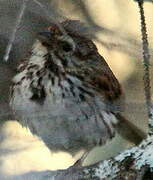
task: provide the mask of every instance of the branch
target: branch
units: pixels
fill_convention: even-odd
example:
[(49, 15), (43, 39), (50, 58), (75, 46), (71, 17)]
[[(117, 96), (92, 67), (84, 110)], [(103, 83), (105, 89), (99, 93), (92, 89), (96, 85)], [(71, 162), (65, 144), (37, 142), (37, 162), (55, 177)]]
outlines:
[(143, 141), (140, 145), (124, 151), (115, 157), (108, 160), (105, 160), (90, 166), (85, 167), (81, 167), (73, 166), (66, 170), (51, 171), (32, 173), (26, 174), (19, 178), (20, 177), (16, 177), (13, 179), (17, 179), (22, 180), (27, 178), (29, 180), (37, 179), (38, 180), (142, 180), (140, 179), (147, 180), (151, 180), (153, 176), (153, 152), (152, 154), (153, 146), (153, 137), (148, 137), (147, 139)]
[(150, 74), (150, 61), (149, 46), (147, 34), (147, 29), (145, 19), (143, 4), (144, 3), (143, 0), (139, 0), (138, 2), (138, 6), (140, 11), (141, 27), (142, 42), (143, 56), (143, 62), (144, 74), (143, 78), (144, 82), (144, 90), (146, 103), (147, 113), (148, 117), (149, 135), (153, 135), (153, 108), (151, 98), (151, 91)]

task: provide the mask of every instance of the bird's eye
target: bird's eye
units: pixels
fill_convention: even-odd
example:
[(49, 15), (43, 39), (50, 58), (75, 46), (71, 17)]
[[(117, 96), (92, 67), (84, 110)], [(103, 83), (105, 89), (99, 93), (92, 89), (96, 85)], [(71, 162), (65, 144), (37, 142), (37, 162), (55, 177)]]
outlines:
[(68, 42), (66, 41), (60, 41), (59, 44), (63, 51), (68, 52), (72, 51), (73, 49), (72, 45)]

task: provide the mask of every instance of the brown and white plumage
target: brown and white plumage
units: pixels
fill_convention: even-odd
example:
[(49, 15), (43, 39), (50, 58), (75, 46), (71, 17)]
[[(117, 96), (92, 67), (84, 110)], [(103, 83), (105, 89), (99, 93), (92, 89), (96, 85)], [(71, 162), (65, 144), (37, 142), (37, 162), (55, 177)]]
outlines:
[(114, 128), (118, 122), (116, 115), (120, 110), (124, 103), (123, 97), (120, 85), (118, 81), (105, 61), (103, 57), (99, 54), (95, 45), (91, 40), (82, 33), (77, 32), (77, 27), (82, 26), (78, 21), (66, 21), (61, 23), (67, 34), (63, 35), (59, 28), (55, 25), (52, 25), (47, 32), (40, 33), (32, 48), (30, 57), (18, 67), (18, 72), (13, 79), (13, 83), (10, 104), (19, 122), (24, 126), (29, 127), (32, 132), (40, 137), (52, 151), (66, 151), (74, 154), (81, 150), (89, 150), (95, 146), (104, 144), (106, 141), (114, 136)]

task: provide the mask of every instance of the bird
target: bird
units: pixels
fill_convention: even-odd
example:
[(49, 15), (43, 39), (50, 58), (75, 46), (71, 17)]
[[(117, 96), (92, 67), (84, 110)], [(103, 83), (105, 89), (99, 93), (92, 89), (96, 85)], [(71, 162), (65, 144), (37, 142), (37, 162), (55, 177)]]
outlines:
[(69, 153), (74, 156), (77, 152), (81, 151), (88, 152), (96, 146), (104, 145), (107, 141), (111, 140), (115, 135), (116, 128), (120, 122), (119, 113), (124, 109), (125, 99), (122, 87), (103, 57), (99, 53), (95, 44), (92, 40), (86, 27), (83, 23), (77, 20), (66, 20), (58, 24), (52, 23), (46, 31), (39, 32), (29, 54), (25, 59), (17, 68), (17, 72), (13, 79), (10, 94), (10, 105), (16, 118), (24, 127), (28, 127), (32, 133), (36, 135), (42, 139), (48, 148), (54, 152), (64, 151)]

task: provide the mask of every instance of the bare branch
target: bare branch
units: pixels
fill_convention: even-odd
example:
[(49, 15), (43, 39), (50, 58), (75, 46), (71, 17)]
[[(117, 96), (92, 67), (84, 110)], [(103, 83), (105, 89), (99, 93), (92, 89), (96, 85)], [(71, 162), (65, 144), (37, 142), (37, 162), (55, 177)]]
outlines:
[(152, 151), (153, 147), (153, 137), (148, 137), (147, 139), (143, 141), (140, 145), (124, 151), (115, 157), (108, 160), (105, 160), (90, 166), (86, 167), (73, 167), (73, 166), (68, 169), (64, 170), (53, 171), (37, 172), (31, 172), (18, 177), (13, 178), (15, 179), (19, 179), (19, 180), (23, 179), (34, 180), (32, 179), (43, 180), (139, 180), (143, 179), (144, 180), (148, 180), (147, 177), (153, 177), (153, 155)]
[(142, 40), (143, 50), (143, 60), (144, 74), (143, 78), (144, 82), (144, 88), (146, 104), (147, 111), (148, 115), (149, 123), (149, 135), (153, 135), (153, 112), (151, 98), (151, 92), (150, 75), (150, 62), (149, 45), (147, 35), (147, 31), (146, 27), (144, 11), (143, 6), (143, 0), (139, 1), (138, 2), (138, 6), (140, 11), (141, 27)]

